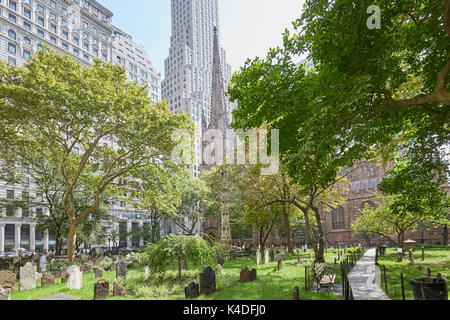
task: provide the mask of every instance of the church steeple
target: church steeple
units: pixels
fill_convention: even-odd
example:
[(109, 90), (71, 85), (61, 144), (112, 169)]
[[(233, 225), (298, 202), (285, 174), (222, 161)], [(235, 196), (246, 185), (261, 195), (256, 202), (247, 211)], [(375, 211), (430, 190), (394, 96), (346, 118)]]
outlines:
[(211, 108), (211, 117), (210, 121), (209, 128), (214, 129), (227, 129), (229, 126), (228, 114), (225, 101), (224, 86), (223, 78), (222, 73), (222, 68), (219, 43), (218, 28), (214, 26), (213, 53), (212, 83)]

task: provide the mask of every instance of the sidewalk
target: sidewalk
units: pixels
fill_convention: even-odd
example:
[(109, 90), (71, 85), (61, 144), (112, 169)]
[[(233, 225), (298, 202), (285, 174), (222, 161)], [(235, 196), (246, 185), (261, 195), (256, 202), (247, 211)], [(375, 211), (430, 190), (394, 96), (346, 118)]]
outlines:
[(368, 250), (364, 256), (359, 261), (348, 275), (348, 279), (353, 293), (354, 300), (391, 300), (377, 284), (376, 277), (377, 272), (376, 271), (377, 267), (375, 264), (376, 249), (374, 248)]

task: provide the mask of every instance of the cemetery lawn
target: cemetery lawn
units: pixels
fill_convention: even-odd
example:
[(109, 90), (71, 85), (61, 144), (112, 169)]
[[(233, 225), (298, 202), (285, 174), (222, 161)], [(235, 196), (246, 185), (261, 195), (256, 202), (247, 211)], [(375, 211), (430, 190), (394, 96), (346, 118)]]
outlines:
[[(300, 287), (300, 300), (344, 300), (344, 298), (330, 294), (305, 291), (305, 266), (311, 263), (309, 250), (308, 254), (304, 256), (303, 263), (299, 265), (296, 257), (283, 259), (283, 266), (279, 272), (276, 261), (266, 265), (256, 266), (255, 259), (248, 257), (240, 257), (234, 260), (226, 261), (221, 273), (216, 272), (216, 280), (217, 292), (209, 296), (200, 296), (197, 300), (292, 300), (294, 286)], [(129, 283), (143, 286), (132, 291), (126, 284), (129, 294), (125, 297), (112, 297), (112, 290), (115, 279), (115, 272), (105, 271), (103, 279), (109, 281), (111, 296), (106, 300), (185, 300), (184, 293), (184, 287), (193, 280), (198, 283), (199, 268), (193, 268), (185, 272), (187, 279), (181, 283), (175, 280), (176, 270), (168, 271), (166, 281), (162, 274), (155, 275), (148, 288), (145, 286), (144, 273), (141, 268), (130, 269), (127, 278)], [(78, 297), (82, 300), (93, 300), (94, 294), (94, 285), (98, 280), (93, 272), (83, 275), (83, 290), (69, 290), (66, 283), (62, 284), (60, 278), (55, 279), (55, 285), (40, 289), (40, 283), (37, 284), (37, 288), (29, 291), (19, 291), (19, 286), (16, 287), (16, 291), (11, 294), (11, 300), (35, 300), (42, 297), (63, 293)], [(249, 283), (238, 283), (240, 272), (243, 266), (257, 269), (257, 280)], [(331, 263), (326, 265), (327, 270), (333, 269), (337, 276), (336, 283), (340, 283), (340, 266)], [(329, 253), (326, 261), (334, 261), (335, 254)]]
[[(380, 286), (391, 299), (396, 300), (402, 300), (401, 281), (400, 273), (404, 273), (405, 299), (408, 300), (414, 300), (412, 291), (410, 281), (417, 278), (426, 278), (427, 272), (426, 273), (427, 266), (431, 266), (432, 277), (436, 277), (438, 272), (442, 274), (450, 275), (450, 247), (436, 246), (432, 247), (428, 246), (425, 247), (425, 260), (422, 262), (422, 256), (421, 245), (418, 243), (414, 256), (415, 266), (412, 266), (409, 259), (409, 255), (406, 255), (401, 263), (397, 262), (397, 248), (391, 248), (386, 250), (386, 257), (379, 257), (378, 260), (381, 270), (381, 281)], [(388, 290), (386, 292), (383, 274), (383, 266), (385, 266), (386, 270)], [(420, 265), (423, 270), (420, 270)]]

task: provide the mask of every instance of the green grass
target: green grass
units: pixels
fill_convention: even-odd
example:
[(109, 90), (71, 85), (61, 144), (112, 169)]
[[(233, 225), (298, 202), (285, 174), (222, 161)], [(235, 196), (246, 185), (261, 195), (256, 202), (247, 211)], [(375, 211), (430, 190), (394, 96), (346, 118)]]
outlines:
[[(402, 300), (401, 279), (400, 273), (404, 273), (405, 299), (408, 300), (414, 300), (410, 283), (411, 280), (418, 278), (426, 278), (426, 270), (427, 266), (431, 266), (432, 277), (436, 277), (438, 272), (450, 276), (450, 247), (425, 247), (425, 259), (423, 262), (422, 259), (421, 247), (419, 244), (414, 255), (415, 266), (410, 265), (409, 255), (406, 255), (401, 263), (397, 262), (397, 248), (388, 249), (386, 253), (386, 257), (379, 257), (378, 261), (380, 265), (382, 277), (380, 286), (384, 290), (391, 299), (396, 300)], [(386, 274), (388, 289), (386, 292), (383, 275), (383, 266), (386, 266)], [(418, 269), (421, 265), (422, 270)]]
[[(323, 293), (305, 292), (305, 265), (309, 265), (312, 261), (310, 257), (310, 251), (306, 254), (302, 254), (302, 264), (298, 265), (296, 256), (283, 259), (283, 269), (278, 272), (277, 262), (272, 262), (267, 265), (256, 266), (255, 258), (241, 257), (234, 260), (226, 261), (221, 273), (216, 272), (216, 280), (217, 292), (209, 296), (200, 296), (197, 300), (292, 300), (294, 286), (298, 286), (300, 290), (300, 300), (344, 300), (341, 297)], [(149, 277), (145, 277), (141, 267), (137, 269), (130, 269), (125, 286), (129, 293), (126, 297), (116, 297), (110, 296), (107, 300), (184, 300), (184, 288), (190, 280), (198, 283), (199, 270), (192, 269), (183, 272), (184, 281), (180, 283), (176, 278), (176, 270), (170, 270), (163, 274), (153, 274)], [(11, 295), (11, 300), (35, 300), (42, 297), (63, 293), (78, 297), (82, 300), (93, 300), (94, 291), (94, 284), (100, 279), (96, 279), (94, 273), (88, 273), (83, 276), (83, 290), (69, 290), (66, 284), (61, 284), (61, 278), (55, 279), (55, 285), (41, 289), (39, 283), (36, 289), (20, 292), (18, 287)], [(257, 281), (246, 283), (238, 283), (240, 272), (243, 266), (257, 269)], [(103, 279), (107, 280), (110, 284), (111, 295), (116, 272), (109, 272), (105, 271)], [(336, 284), (340, 282), (339, 266), (330, 263), (326, 265), (327, 270), (333, 269), (337, 276)], [(331, 250), (327, 256), (327, 261), (333, 262), (336, 255)]]

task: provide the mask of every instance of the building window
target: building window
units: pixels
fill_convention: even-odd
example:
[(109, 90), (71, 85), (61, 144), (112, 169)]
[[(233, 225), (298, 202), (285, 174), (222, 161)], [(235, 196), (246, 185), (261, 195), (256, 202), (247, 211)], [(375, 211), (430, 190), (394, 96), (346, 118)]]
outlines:
[(11, 53), (16, 54), (16, 45), (12, 43), (8, 43), (8, 51)]
[(12, 30), (9, 30), (8, 32), (8, 36), (13, 39), (16, 40), (16, 32)]
[(23, 50), (23, 57), (26, 59), (30, 59), (31, 56), (29, 51), (25, 50)]
[(23, 39), (25, 44), (29, 44), (27, 45), (31, 44), (31, 42), (29, 38), (28, 37), (24, 37), (24, 39)]
[(345, 230), (345, 212), (343, 207), (339, 207), (338, 209), (333, 211), (332, 214), (332, 229), (335, 230)]

